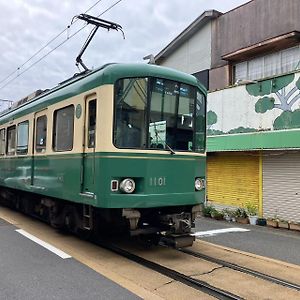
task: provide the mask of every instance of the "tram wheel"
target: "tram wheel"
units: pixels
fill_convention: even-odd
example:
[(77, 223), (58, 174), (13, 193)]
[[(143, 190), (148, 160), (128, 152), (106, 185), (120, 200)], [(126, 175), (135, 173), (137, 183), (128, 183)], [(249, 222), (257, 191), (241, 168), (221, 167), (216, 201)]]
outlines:
[(81, 225), (80, 227), (81, 223), (80, 220), (79, 215), (75, 207), (71, 206), (66, 206), (64, 210), (64, 227), (69, 231), (76, 234), (80, 231)]

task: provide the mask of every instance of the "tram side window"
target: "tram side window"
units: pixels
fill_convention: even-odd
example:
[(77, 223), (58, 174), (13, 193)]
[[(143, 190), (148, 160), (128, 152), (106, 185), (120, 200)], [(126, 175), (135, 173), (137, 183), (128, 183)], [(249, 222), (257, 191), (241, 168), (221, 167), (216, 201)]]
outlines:
[(44, 152), (46, 148), (47, 127), (47, 117), (48, 116), (44, 115), (37, 118), (36, 127), (36, 152)]
[(53, 137), (53, 147), (54, 151), (71, 151), (73, 147), (74, 122), (74, 107), (72, 104), (71, 106), (65, 107), (54, 112)]
[(17, 135), (17, 154), (27, 154), (28, 152), (28, 137), (29, 123), (30, 122), (26, 121), (18, 124)]
[(4, 155), (5, 153), (5, 129), (1, 129), (0, 132), (0, 155)]
[(89, 103), (89, 108), (88, 127), (88, 148), (94, 148), (95, 146), (95, 139), (96, 121), (96, 100), (91, 100)]
[(13, 155), (15, 154), (16, 146), (16, 127), (15, 125), (7, 128), (7, 140), (6, 151), (7, 155)]

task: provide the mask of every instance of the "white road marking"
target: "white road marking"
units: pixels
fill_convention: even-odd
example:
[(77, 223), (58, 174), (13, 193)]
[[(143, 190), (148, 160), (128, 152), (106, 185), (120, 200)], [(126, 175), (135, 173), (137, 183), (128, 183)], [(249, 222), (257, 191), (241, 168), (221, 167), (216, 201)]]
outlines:
[(214, 236), (218, 234), (234, 232), (247, 232), (251, 230), (237, 227), (234, 227), (230, 228), (220, 229), (204, 231), (199, 231), (192, 234), (193, 235), (197, 237)]
[(27, 232), (21, 229), (17, 229), (16, 232), (17, 232), (31, 240), (43, 247), (47, 249), (57, 255), (63, 259), (71, 258), (71, 256), (55, 247), (46, 242), (43, 241)]

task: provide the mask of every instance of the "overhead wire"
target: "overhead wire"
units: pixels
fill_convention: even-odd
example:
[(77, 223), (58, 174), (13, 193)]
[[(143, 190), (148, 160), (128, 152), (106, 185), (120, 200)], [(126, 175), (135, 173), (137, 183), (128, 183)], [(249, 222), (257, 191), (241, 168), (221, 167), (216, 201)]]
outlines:
[[(0, 81), (0, 84), (8, 80), (11, 76), (20, 71), (21, 68), (40, 53), (54, 41), (68, 30), (70, 29), (70, 28), (78, 19), (75, 20), (69, 25), (48, 42), (21, 65), (16, 69)], [(74, 34), (70, 36), (68, 36), (66, 40), (62, 43), (61, 43), (56, 47), (50, 51), (45, 55), (38, 60), (27, 68), (23, 70), (23, 71), (0, 87), (0, 90), (4, 88), (5, 87), (32, 67), (39, 62), (44, 58), (50, 54), (59, 47), (65, 42), (69, 39), (71, 38), (85, 27), (87, 26), (85, 25), (82, 29), (78, 31)], [(91, 10), (101, 2), (103, 0), (98, 0), (90, 7), (83, 13), (85, 13), (89, 12)], [(115, 4), (111, 6), (111, 8), (117, 4), (119, 3), (115, 3)], [(104, 14), (107, 10), (101, 13)], [(123, 0), (118, 1), (119, 2)]]
[[(7, 76), (0, 81), (0, 84), (5, 81), (10, 77), (17, 72), (25, 65), (31, 60), (35, 57), (41, 52), (54, 41), (68, 30), (70, 29), (70, 27), (78, 20), (76, 20), (70, 25), (69, 25), (64, 29), (48, 42), (41, 48), (36, 52), (28, 59), (21, 65)], [(89, 12), (92, 9), (102, 1), (103, 0), (98, 0), (98, 1), (85, 11), (85, 13)]]

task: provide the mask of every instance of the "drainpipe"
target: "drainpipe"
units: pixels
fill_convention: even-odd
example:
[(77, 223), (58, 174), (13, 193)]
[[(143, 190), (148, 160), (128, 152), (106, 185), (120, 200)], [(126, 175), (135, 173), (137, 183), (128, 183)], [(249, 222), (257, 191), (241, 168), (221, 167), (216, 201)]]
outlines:
[(259, 217), (263, 217), (263, 150), (259, 151), (259, 206), (258, 211), (259, 209)]

